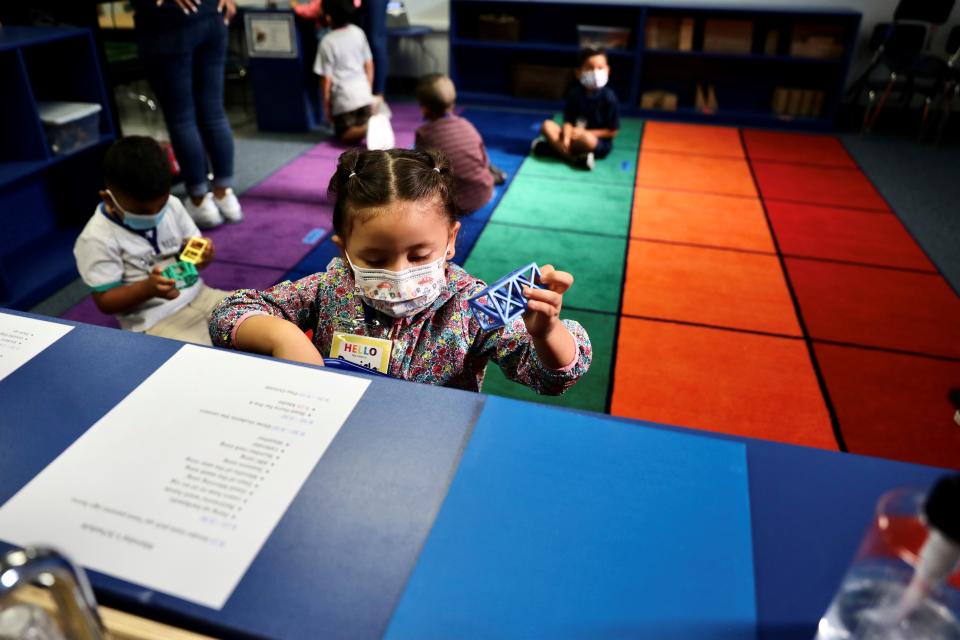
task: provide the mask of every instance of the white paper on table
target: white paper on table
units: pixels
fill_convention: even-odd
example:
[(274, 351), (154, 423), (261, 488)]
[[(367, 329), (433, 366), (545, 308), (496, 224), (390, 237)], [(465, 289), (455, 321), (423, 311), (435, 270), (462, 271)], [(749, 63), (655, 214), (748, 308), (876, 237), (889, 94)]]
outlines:
[(0, 508), (0, 539), (19, 545), (42, 544), (57, 547), (80, 565), (213, 608), (221, 608), (366, 389), (370, 381), (229, 352), (187, 345), (182, 348)]
[(4, 313), (0, 313), (0, 380), (2, 380), (73, 329), (72, 326)]

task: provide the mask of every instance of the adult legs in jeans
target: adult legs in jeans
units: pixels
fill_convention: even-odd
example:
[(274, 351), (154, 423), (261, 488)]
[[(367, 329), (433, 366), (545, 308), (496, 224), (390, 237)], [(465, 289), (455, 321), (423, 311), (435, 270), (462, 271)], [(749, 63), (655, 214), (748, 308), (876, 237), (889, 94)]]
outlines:
[(232, 187), (234, 175), (234, 143), (231, 129), (224, 106), (224, 72), (227, 48), (227, 29), (215, 19), (207, 35), (194, 52), (193, 59), (193, 77), (196, 121), (210, 159), (213, 175), (214, 194), (218, 198), (223, 198), (227, 188)]
[(207, 176), (209, 151), (215, 177), (216, 195), (222, 198), (233, 179), (233, 139), (223, 106), (223, 78), (226, 47), (226, 30), (221, 21), (215, 17), (209, 21), (204, 30), (195, 28), (196, 44), (188, 50), (174, 53), (149, 53), (142, 56), (152, 86), (162, 107), (173, 147), (181, 167), (181, 171), (188, 193), (195, 204), (199, 204), (209, 190)]
[(386, 20), (387, 0), (364, 0), (363, 4), (366, 14), (364, 18), (364, 30), (367, 36), (373, 58), (374, 70), (373, 93), (381, 97), (384, 93), (388, 69), (388, 44)]

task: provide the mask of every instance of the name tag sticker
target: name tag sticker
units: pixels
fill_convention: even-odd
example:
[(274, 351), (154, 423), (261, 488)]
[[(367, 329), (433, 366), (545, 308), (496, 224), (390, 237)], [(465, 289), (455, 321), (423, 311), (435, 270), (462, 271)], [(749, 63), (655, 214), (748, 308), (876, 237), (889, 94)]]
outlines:
[(361, 366), (387, 374), (392, 350), (392, 341), (384, 339), (370, 337), (341, 332), (333, 332), (332, 343), (330, 357), (345, 360)]

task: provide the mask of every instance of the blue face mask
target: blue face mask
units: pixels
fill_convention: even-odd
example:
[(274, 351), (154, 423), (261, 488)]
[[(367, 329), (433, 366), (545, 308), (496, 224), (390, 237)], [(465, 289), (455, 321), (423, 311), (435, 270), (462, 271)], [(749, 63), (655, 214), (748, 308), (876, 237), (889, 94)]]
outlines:
[(136, 214), (127, 211), (120, 207), (115, 197), (108, 189), (106, 194), (110, 195), (112, 202), (112, 206), (123, 215), (123, 224), (133, 230), (143, 231), (156, 228), (170, 207), (169, 200), (158, 213), (151, 215)]

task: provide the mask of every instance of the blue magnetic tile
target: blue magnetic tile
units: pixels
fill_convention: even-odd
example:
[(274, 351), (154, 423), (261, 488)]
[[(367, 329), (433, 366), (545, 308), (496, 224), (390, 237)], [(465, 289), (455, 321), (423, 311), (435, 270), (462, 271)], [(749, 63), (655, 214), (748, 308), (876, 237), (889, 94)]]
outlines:
[(429, 539), (387, 630), (386, 639), (473, 638), (587, 638), (616, 637), (741, 640), (755, 635), (756, 614), (746, 451), (743, 444), (640, 427), (595, 415), (568, 412), (489, 396)]

